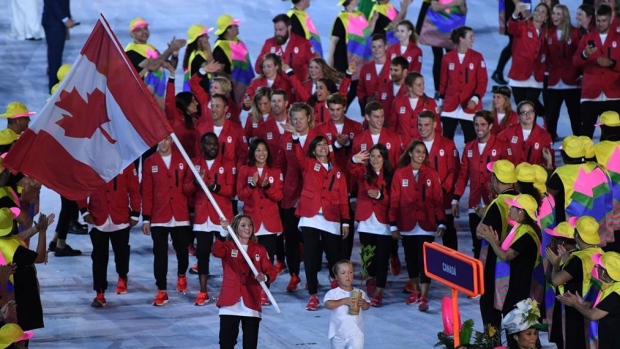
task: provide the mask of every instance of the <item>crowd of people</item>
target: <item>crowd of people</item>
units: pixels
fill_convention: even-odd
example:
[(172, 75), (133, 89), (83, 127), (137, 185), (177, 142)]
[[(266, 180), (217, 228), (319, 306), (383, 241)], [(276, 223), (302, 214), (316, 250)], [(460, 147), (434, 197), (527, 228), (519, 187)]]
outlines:
[[(501, 84), (492, 87), (493, 101), (484, 101), (489, 76), (483, 55), (473, 49), (475, 28), (465, 26), (466, 0), (425, 1), (416, 26), (404, 17), (411, 0), (402, 0), (399, 13), (389, 0), (377, 0), (369, 14), (358, 11), (358, 0), (342, 0), (330, 35), (329, 50), (323, 55), (320, 36), (307, 10), (311, 0), (293, 0), (293, 9), (272, 18), (274, 33), (255, 58), (239, 37), (240, 20), (226, 14), (218, 17), (215, 29), (195, 23), (187, 30), (187, 39), (173, 39), (162, 53), (149, 43), (149, 21), (139, 17), (128, 24), (132, 40), (125, 53), (178, 136), (180, 147), (168, 136), (93, 195), (76, 202), (63, 198), (56, 233), (48, 248), (58, 257), (81, 255), (65, 243), (67, 231), (87, 233), (77, 221), (78, 213), (90, 227), (94, 298), (91, 305), (97, 309), (107, 305), (109, 245), (113, 248), (117, 277), (116, 294), (127, 293), (130, 254), (129, 230), (142, 220), (142, 232), (153, 239), (153, 271), (157, 291), (152, 305), (168, 304), (168, 242), (171, 238), (177, 259), (176, 292), (196, 292), (195, 306), (209, 304), (210, 257), (222, 258), (224, 281), (218, 301), (222, 329), (242, 326), (244, 347), (256, 347), (262, 307), (271, 303), (259, 283), (270, 283), (288, 270), (287, 292), (296, 292), (302, 283), (300, 264), (303, 260), (309, 311), (320, 309), (318, 273), (326, 262), (331, 290), (324, 298), (325, 307), (333, 311), (330, 330), (333, 348), (363, 348), (363, 321), (350, 321), (341, 307), (381, 307), (389, 274), (400, 275), (399, 247), (403, 248), (408, 278), (402, 302), (427, 312), (431, 279), (424, 272), (423, 244), (438, 239), (449, 248), (459, 249), (454, 219), (461, 217), (460, 199), (469, 191), (466, 205), (471, 236), (471, 252), (484, 263), (484, 294), (479, 298), (483, 324), (506, 329), (510, 349), (535, 347), (539, 318), (550, 328), (549, 338), (559, 349), (592, 347), (620, 348), (613, 333), (620, 311), (620, 189), (620, 69), (615, 65), (620, 56), (620, 2), (611, 0), (582, 4), (577, 10), (578, 27), (572, 26), (569, 7), (552, 0), (535, 3), (506, 0), (501, 3), (500, 23), (510, 37), (512, 65), (505, 82), (502, 61), (490, 78)], [(25, 331), (44, 326), (33, 265), (45, 261), (45, 231), (55, 218), (41, 214), (33, 225), (39, 182), (4, 170), (1, 175), (0, 250), (6, 267), (0, 268), (0, 303), (4, 323), (16, 323)], [(0, 150), (7, 153), (34, 115), (22, 104), (14, 101), (1, 116), (8, 120), (8, 128), (0, 133)], [(351, 257), (356, 234), (363, 248), (371, 248), (363, 296), (353, 300)], [(425, 95), (421, 44), (432, 46), (434, 97)], [(516, 321), (514, 307), (529, 298), (543, 310), (536, 321)], [(573, 134), (554, 150), (560, 109), (565, 102)], [(234, 243), (226, 239), (231, 227), (260, 272), (253, 276)], [(347, 117), (347, 109), (356, 98), (363, 113), (363, 124)], [(238, 332), (220, 331), (221, 348), (234, 348)], [(53, 58), (59, 76), (50, 76), (50, 90), (69, 70)], [(183, 73), (183, 92), (174, 91), (179, 60)], [(40, 231), (36, 252), (27, 249), (28, 238)], [(465, 144), (455, 144), (455, 131), (460, 124)], [(202, 189), (199, 179), (203, 180), (214, 199), (213, 203)], [(593, 143), (594, 128), (601, 127), (600, 142)], [(192, 285), (186, 273), (198, 274), (198, 285)], [(69, 14), (62, 29), (75, 25)], [(193, 158), (186, 164), (181, 151)], [(192, 253), (198, 262), (190, 268)], [(558, 150), (563, 162), (555, 163)], [(210, 32), (217, 38), (211, 47)]]

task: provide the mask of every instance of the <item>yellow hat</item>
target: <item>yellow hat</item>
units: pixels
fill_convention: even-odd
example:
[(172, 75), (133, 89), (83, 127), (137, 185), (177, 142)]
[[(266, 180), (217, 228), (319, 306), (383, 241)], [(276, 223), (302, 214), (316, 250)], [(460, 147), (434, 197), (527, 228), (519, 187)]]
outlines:
[(511, 206), (517, 207), (517, 208), (525, 210), (528, 215), (534, 220), (537, 221), (538, 219), (536, 214), (538, 207), (536, 200), (530, 195), (526, 194), (520, 194), (512, 199), (508, 198), (504, 201)]
[(134, 31), (136, 29), (149, 26), (149, 23), (144, 19), (140, 17), (135, 17), (130, 23), (129, 28), (130, 32)]
[(534, 187), (541, 193), (541, 195), (547, 192), (546, 181), (547, 183), (548, 175), (547, 170), (543, 167), (539, 165), (535, 164), (531, 166), (534, 169), (535, 175)]
[(601, 256), (600, 264), (604, 267), (608, 274), (612, 279), (616, 281), (620, 281), (620, 254), (616, 252), (606, 252)]
[(596, 156), (595, 151), (594, 143), (593, 143), (592, 139), (586, 136), (579, 136), (579, 138), (583, 145), (585, 150), (585, 157), (588, 158), (593, 158)]
[(514, 172), (518, 181), (526, 183), (534, 183), (535, 181), (535, 171), (532, 165), (528, 163), (524, 162), (516, 166)]
[(565, 138), (562, 143), (561, 149), (565, 152), (568, 157), (576, 159), (585, 157), (586, 153), (583, 143), (577, 136), (572, 135)]
[(16, 207), (9, 208), (5, 207), (0, 209), (0, 237), (6, 236), (10, 234), (13, 229), (14, 218), (20, 215), (21, 210)]
[(599, 228), (599, 224), (593, 217), (589, 216), (583, 216), (581, 217), (572, 217), (567, 221), (576, 229), (576, 233), (578, 233), (580, 238), (586, 243), (592, 245), (596, 245), (600, 244), (600, 237), (598, 233)]
[(192, 43), (201, 36), (209, 33), (213, 31), (215, 29), (212, 27), (208, 29), (203, 26), (199, 24), (195, 24), (191, 26), (190, 27), (187, 32), (188, 36), (188, 40), (187, 44), (191, 44)]
[(19, 102), (12, 102), (7, 105), (6, 111), (4, 114), (0, 114), (0, 117), (8, 119), (13, 119), (23, 117), (29, 117), (36, 114), (35, 112), (29, 112), (25, 105)]
[(507, 184), (512, 184), (517, 182), (517, 178), (515, 175), (515, 167), (510, 161), (506, 160), (498, 160), (487, 164), (487, 169), (495, 175), (500, 182)]
[(0, 347), (4, 348), (9, 346), (16, 341), (21, 338), (24, 333), (22, 329), (18, 324), (12, 323), (7, 323), (0, 328)]
[(225, 14), (220, 16), (217, 20), (216, 24), (217, 26), (217, 30), (215, 31), (215, 35), (221, 35), (225, 32), (228, 27), (233, 25), (237, 25), (242, 21), (238, 19), (234, 19), (231, 15)]
[(339, 6), (343, 6), (344, 4), (347, 0), (339, 0), (338, 5)]
[(72, 66), (71, 64), (64, 64), (58, 69), (57, 73), (57, 77), (59, 81), (65, 80), (64, 79), (70, 70)]
[(567, 222), (560, 222), (556, 227), (552, 229), (550, 228), (546, 228), (545, 231), (548, 234), (555, 237), (559, 237), (569, 239), (574, 239), (574, 233), (575, 229)]
[(615, 111), (606, 111), (600, 115), (600, 122), (595, 125), (599, 126), (603, 125), (612, 127), (616, 127), (620, 126), (620, 115)]

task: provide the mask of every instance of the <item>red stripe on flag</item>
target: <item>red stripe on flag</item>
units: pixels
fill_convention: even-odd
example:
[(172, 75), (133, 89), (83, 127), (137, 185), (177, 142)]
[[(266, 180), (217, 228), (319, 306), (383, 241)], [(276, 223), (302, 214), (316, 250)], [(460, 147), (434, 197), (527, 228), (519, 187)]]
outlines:
[[(78, 161), (59, 143), (49, 134), (43, 130), (38, 134), (28, 129), (21, 136), (19, 140), (20, 147), (13, 147), (7, 155), (7, 159), (11, 158), (11, 168), (18, 168), (21, 172), (30, 177), (35, 178), (61, 195), (71, 200), (77, 200), (84, 199), (106, 183), (95, 170), (83, 163)], [(72, 170), (70, 171), (54, 171), (60, 167)]]

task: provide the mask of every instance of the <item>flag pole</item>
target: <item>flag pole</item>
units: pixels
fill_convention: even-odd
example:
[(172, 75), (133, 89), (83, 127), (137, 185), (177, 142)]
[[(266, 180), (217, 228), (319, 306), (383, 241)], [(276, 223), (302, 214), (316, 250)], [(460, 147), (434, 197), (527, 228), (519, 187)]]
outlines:
[[(190, 168), (200, 186), (207, 196), (210, 202), (215, 209), (221, 220), (226, 218), (211, 193), (206, 184), (196, 169), (193, 163), (178, 139), (174, 132), (170, 136)], [(248, 254), (242, 246), (238, 238), (232, 229), (230, 223), (227, 227), (228, 232), (256, 277), (259, 273)], [(282, 312), (281, 311), (275, 299), (271, 293), (265, 282), (261, 281), (260, 284), (265, 293), (278, 313)]]

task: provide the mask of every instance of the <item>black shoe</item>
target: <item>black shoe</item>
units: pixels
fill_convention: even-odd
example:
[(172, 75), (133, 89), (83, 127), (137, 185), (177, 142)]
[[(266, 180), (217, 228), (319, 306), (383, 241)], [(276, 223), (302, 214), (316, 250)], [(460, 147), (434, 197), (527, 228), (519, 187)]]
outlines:
[(48, 250), (50, 252), (54, 252), (56, 248), (56, 242), (52, 241), (49, 243)]
[(67, 233), (74, 234), (83, 235), (88, 234), (88, 227), (89, 226), (80, 224), (77, 222), (72, 222), (69, 226)]
[(492, 80), (496, 82), (497, 84), (502, 85), (508, 85), (508, 83), (504, 78), (502, 73), (498, 71), (495, 71), (492, 75)]
[(78, 256), (82, 254), (81, 250), (76, 250), (72, 248), (67, 244), (63, 249), (56, 247), (54, 253), (56, 257), (64, 257), (68, 256), (69, 257), (74, 256)]

